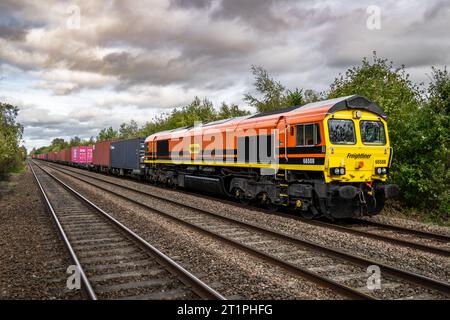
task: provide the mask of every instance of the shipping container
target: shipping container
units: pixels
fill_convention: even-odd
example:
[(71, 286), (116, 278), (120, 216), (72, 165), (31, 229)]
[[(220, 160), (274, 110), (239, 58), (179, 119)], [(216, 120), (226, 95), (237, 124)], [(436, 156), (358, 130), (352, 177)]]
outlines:
[(74, 164), (83, 165), (87, 165), (92, 164), (92, 146), (80, 146), (76, 147), (72, 147), (71, 150), (71, 155), (70, 162)]
[(112, 171), (118, 174), (144, 174), (144, 146), (145, 138), (135, 138), (133, 139), (115, 141), (111, 142), (110, 151), (110, 164)]
[(65, 163), (69, 163), (70, 162), (71, 150), (70, 148), (65, 148), (67, 149), (64, 149), (59, 152), (56, 160), (59, 162)]
[(103, 167), (109, 168), (110, 164), (110, 153), (111, 141), (103, 141), (96, 143), (93, 147), (93, 160), (92, 162), (94, 166)]
[(56, 161), (58, 154), (58, 152), (54, 151), (53, 151), (49, 153), (48, 156), (48, 160), (53, 162)]

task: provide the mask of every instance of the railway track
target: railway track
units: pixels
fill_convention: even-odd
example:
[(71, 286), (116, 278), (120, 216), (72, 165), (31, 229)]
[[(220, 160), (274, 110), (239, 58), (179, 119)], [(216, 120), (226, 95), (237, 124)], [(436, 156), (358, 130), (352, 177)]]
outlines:
[[(365, 299), (448, 299), (450, 295), (450, 284), (448, 283), (403, 270), (341, 251), (314, 243), (265, 227), (245, 222), (167, 198), (162, 195), (153, 194), (106, 180), (93, 175), (51, 165), (52, 168), (67, 176), (71, 177), (152, 211), (156, 213), (227, 243), (237, 248), (278, 266), (296, 275), (301, 276), (330, 288), (350, 298)], [(378, 266), (383, 276), (381, 288), (374, 290), (368, 289), (367, 280), (369, 276), (366, 269), (371, 266)], [(146, 199), (153, 199), (152, 205), (146, 203)], [(166, 208), (168, 204), (173, 207), (171, 211)], [(155, 200), (161, 204), (154, 203)]]
[[(177, 190), (177, 192), (181, 192), (188, 195), (221, 202), (227, 204), (266, 213), (272, 215), (276, 215), (291, 219), (297, 220), (311, 225), (333, 229), (338, 231), (373, 239), (387, 242), (393, 244), (429, 253), (436, 254), (446, 257), (450, 257), (450, 235), (434, 233), (393, 225), (362, 219), (350, 219), (339, 222), (331, 222), (320, 220), (311, 220), (300, 217), (294, 214), (282, 212), (275, 212), (259, 207), (245, 205), (226, 199), (193, 193), (185, 190)], [(166, 188), (155, 185), (151, 186), (159, 188), (163, 191)]]
[[(312, 220), (303, 218), (294, 213), (276, 212), (256, 206), (235, 202), (231, 200), (207, 195), (193, 193), (185, 190), (177, 190), (177, 191), (188, 195), (202, 198), (242, 208), (261, 212), (271, 215), (276, 215), (290, 219), (297, 220), (310, 225), (329, 228), (339, 231), (387, 242), (389, 243), (448, 257), (450, 256), (450, 235), (428, 232), (385, 223), (356, 218), (338, 222), (333, 222), (321, 220)], [(155, 185), (151, 186), (163, 189), (165, 188)]]
[(450, 257), (450, 252), (449, 248), (450, 240), (450, 236), (416, 230), (408, 228), (370, 221), (363, 219), (351, 219), (347, 221), (337, 223), (333, 223), (321, 221), (312, 221), (299, 218), (300, 220), (309, 224), (333, 229), (351, 234), (358, 235), (374, 239), (388, 242), (394, 244), (415, 249), (434, 254), (440, 255), (446, 257)]
[[(310, 225), (328, 228), (347, 233), (361, 236), (387, 242), (393, 244), (447, 257), (450, 257), (450, 235), (428, 232), (385, 223), (355, 218), (337, 222), (333, 222), (321, 220), (312, 220), (303, 218), (294, 213), (276, 212), (256, 206), (235, 202), (231, 200), (207, 195), (193, 193), (185, 190), (177, 190), (177, 191), (188, 195), (202, 198), (242, 208), (261, 212), (271, 215), (276, 215), (290, 219), (297, 220)], [(155, 185), (151, 186), (163, 189), (165, 188)]]
[(45, 202), (51, 213), (60, 234), (75, 266), (74, 270), (78, 270), (83, 290), (90, 299), (225, 299), (219, 293), (200, 280), (166, 255), (154, 247), (93, 203), (39, 165), (29, 163), (30, 168), (41, 191)]

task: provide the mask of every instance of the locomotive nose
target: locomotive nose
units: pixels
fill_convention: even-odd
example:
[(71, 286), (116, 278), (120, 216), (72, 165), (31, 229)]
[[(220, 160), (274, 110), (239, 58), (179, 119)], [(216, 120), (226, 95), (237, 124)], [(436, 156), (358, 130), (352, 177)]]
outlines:
[(357, 194), (359, 189), (353, 186), (349, 186), (351, 185), (347, 186), (343, 186), (339, 188), (338, 193), (339, 191), (339, 196), (344, 199), (350, 200), (355, 198)]

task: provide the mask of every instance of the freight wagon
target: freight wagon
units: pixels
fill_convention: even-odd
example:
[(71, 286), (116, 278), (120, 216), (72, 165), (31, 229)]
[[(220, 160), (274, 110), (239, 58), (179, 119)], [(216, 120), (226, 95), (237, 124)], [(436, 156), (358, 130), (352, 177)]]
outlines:
[(53, 162), (56, 161), (57, 157), (59, 152), (53, 151), (51, 152), (49, 152), (48, 155), (48, 160)]
[(135, 175), (140, 177), (145, 174), (144, 156), (145, 150), (145, 138), (135, 138), (133, 139), (123, 140), (111, 142), (110, 147), (110, 170), (113, 174), (122, 175)]
[(59, 150), (58, 156), (56, 160), (58, 162), (62, 163), (67, 164), (70, 162), (71, 158), (71, 149), (69, 148), (67, 148), (60, 151)]
[(71, 154), (70, 161), (72, 165), (77, 166), (86, 167), (90, 167), (92, 164), (92, 153), (93, 147), (91, 146), (78, 146), (76, 147), (72, 147), (71, 150)]
[(110, 153), (111, 141), (104, 141), (96, 143), (93, 147), (93, 160), (92, 162), (94, 170), (100, 172), (105, 172), (105, 173), (109, 172), (110, 168)]

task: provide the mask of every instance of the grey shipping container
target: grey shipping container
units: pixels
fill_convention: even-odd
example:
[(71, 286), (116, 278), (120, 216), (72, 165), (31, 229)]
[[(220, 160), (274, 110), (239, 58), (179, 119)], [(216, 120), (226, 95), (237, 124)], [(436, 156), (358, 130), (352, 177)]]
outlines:
[(144, 169), (143, 159), (145, 150), (144, 148), (145, 142), (145, 138), (135, 138), (133, 139), (123, 140), (111, 142), (110, 151), (110, 163), (111, 169), (121, 174), (133, 173), (134, 174), (139, 174), (143, 173)]

